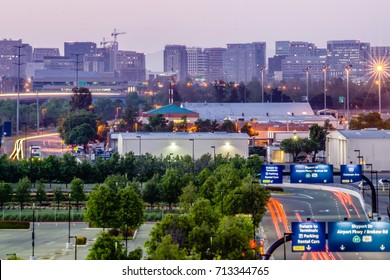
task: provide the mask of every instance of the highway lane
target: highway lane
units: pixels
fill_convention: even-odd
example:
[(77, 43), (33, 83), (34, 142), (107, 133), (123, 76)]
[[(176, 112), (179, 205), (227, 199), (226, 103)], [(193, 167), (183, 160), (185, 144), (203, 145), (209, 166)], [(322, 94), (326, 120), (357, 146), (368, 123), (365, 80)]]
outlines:
[[(300, 185), (294, 186), (286, 183), (283, 188), (285, 192), (273, 193), (270, 201), (267, 206), (268, 210), (263, 219), (262, 223), (266, 236), (268, 246), (278, 239), (283, 237), (284, 233), (291, 232), (291, 222), (306, 221), (308, 217), (311, 221), (335, 222), (347, 220), (358, 222), (368, 221), (362, 201), (359, 197), (338, 189), (313, 189), (313, 187)], [(318, 259), (353, 260), (362, 259), (366, 260), (379, 259), (390, 259), (390, 253), (343, 253), (339, 252), (291, 253), (291, 243), (286, 244), (286, 251), (287, 259)], [(273, 257), (276, 259), (284, 259), (284, 253), (283, 246), (280, 246), (274, 253)]]

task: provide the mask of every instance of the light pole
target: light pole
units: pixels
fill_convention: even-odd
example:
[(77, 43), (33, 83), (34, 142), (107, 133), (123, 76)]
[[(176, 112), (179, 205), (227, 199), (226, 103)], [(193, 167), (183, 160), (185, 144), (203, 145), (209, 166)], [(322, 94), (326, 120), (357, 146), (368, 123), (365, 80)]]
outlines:
[(69, 248), (71, 243), (70, 241), (71, 237), (70, 233), (71, 227), (71, 195), (72, 194), (68, 193), (68, 243), (66, 244), (66, 248)]
[(349, 106), (350, 108), (349, 101), (349, 74), (352, 68), (352, 65), (348, 65), (345, 67), (346, 75), (347, 90), (346, 103), (346, 107), (347, 111), (346, 112), (347, 128), (349, 128)]
[(33, 203), (33, 207), (32, 208), (33, 212), (32, 221), (32, 255), (30, 259), (31, 260), (35, 260), (35, 253), (34, 255), (35, 249), (35, 203)]
[(138, 135), (135, 137), (139, 139), (139, 156), (141, 156), (141, 140), (142, 142), (141, 137), (142, 136)]
[(376, 71), (378, 75), (378, 91), (379, 105), (379, 109), (378, 111), (381, 116), (381, 79), (382, 73), (384, 70), (384, 66), (380, 64), (379, 63), (376, 67)]
[(264, 72), (266, 68), (265, 67), (261, 67), (260, 69), (261, 75), (261, 102), (264, 103)]
[(77, 236), (70, 236), (70, 238), (75, 238), (75, 260), (77, 260)]
[(216, 164), (215, 160), (216, 162), (216, 148), (213, 144), (213, 146), (210, 147), (213, 149), (213, 154), (214, 166)]
[(17, 85), (17, 112), (16, 129), (16, 135), (19, 136), (19, 122), (20, 104), (20, 67), (22, 64), (20, 59), (21, 57), (21, 49), (25, 47), (25, 45), (17, 45), (19, 46), (15, 46), (18, 50), (18, 63), (16, 63), (18, 66), (18, 75), (17, 80), (18, 78)]
[(309, 73), (311, 69), (311, 66), (309, 66), (304, 69), (304, 70), (306, 73), (306, 98), (307, 100), (305, 101), (309, 102)]
[(323, 74), (324, 72), (324, 106), (325, 116), (326, 114), (327, 105), (326, 98), (326, 91), (327, 87), (326, 84), (327, 86), (326, 82), (327, 70), (330, 66), (326, 65), (328, 66), (324, 66), (322, 69)]
[(195, 142), (193, 138), (192, 138), (188, 140), (192, 142), (192, 153), (193, 169), (193, 175), (195, 179), (195, 166), (194, 151), (194, 142)]
[(353, 151), (358, 153), (358, 157), (357, 157), (359, 161), (358, 165), (359, 164), (361, 164), (360, 159), (360, 150), (357, 149)]

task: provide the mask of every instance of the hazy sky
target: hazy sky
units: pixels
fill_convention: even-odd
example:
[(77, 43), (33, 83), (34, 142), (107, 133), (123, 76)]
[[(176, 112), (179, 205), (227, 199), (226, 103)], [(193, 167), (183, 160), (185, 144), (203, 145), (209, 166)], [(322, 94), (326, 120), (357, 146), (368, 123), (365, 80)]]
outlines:
[(58, 47), (63, 55), (63, 41), (92, 41), (99, 44), (104, 37), (108, 40), (112, 40), (111, 34), (115, 28), (120, 32), (127, 32), (118, 36), (120, 49), (147, 53), (147, 66), (154, 67), (155, 62), (148, 61), (148, 56), (152, 58), (152, 54), (163, 50), (166, 44), (183, 44), (189, 47), (226, 47), (226, 43), (244, 43), (262, 41), (267, 42), (267, 56), (274, 55), (274, 42), (278, 40), (305, 41), (313, 42), (319, 47), (325, 47), (328, 40), (351, 39), (358, 39), (365, 42), (370, 42), (372, 46), (390, 45), (390, 0), (327, 0), (323, 1), (311, 0), (198, 0), (194, 1), (178, 0), (111, 0), (107, 1), (87, 0), (20, 0), (16, 1), (4, 1), (1, 5), (2, 14), (0, 18), (0, 39), (21, 39), (35, 47)]

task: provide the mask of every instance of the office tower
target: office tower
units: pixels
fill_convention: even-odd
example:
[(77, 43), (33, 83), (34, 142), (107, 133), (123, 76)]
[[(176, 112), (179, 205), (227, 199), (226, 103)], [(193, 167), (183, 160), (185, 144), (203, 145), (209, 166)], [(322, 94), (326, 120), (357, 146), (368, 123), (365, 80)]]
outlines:
[[(9, 40), (3, 39), (5, 40), (0, 40), (0, 76), (13, 77), (18, 77), (18, 66), (20, 66), (20, 76), (23, 77), (25, 72), (25, 65), (27, 62), (31, 62), (32, 56), (32, 48), (30, 45), (22, 43), (22, 40)], [(20, 59), (18, 56), (20, 50)]]
[(352, 68), (350, 72), (350, 79), (358, 78), (362, 77), (368, 73), (368, 66), (370, 47), (370, 43), (361, 42), (358, 40), (334, 40), (327, 42), (327, 63), (330, 67), (329, 71), (330, 77), (337, 78), (341, 77), (341, 78), (345, 77), (345, 67), (348, 65), (352, 65)]
[(176, 72), (177, 78), (179, 80), (183, 81), (186, 79), (187, 75), (187, 53), (186, 46), (182, 45), (166, 45), (164, 51), (164, 72)]
[(211, 82), (216, 81), (225, 79), (224, 78), (223, 69), (223, 55), (226, 51), (226, 48), (205, 48), (203, 53), (207, 55), (208, 65), (207, 76), (206, 81)]
[(120, 76), (127, 79), (125, 80), (138, 82), (146, 80), (146, 74), (145, 57), (144, 53), (139, 53), (132, 51), (117, 51), (117, 70)]
[(389, 63), (390, 57), (390, 46), (372, 46), (370, 49), (370, 58), (375, 61), (380, 62), (385, 62)]
[(58, 48), (34, 48), (33, 51), (33, 56), (32, 61), (35, 62), (43, 62), (45, 56), (55, 57), (56, 56), (60, 56), (60, 53)]
[(71, 57), (76, 54), (80, 54), (82, 55), (94, 53), (96, 52), (96, 43), (92, 42), (65, 42), (64, 45), (64, 56)]
[(201, 48), (194, 47), (192, 48), (187, 48), (187, 72), (189, 76), (195, 80), (204, 81), (207, 79), (208, 65), (208, 56), (207, 54), (203, 52)]
[(223, 66), (224, 78), (226, 82), (233, 82), (237, 83), (242, 82), (246, 83), (250, 81), (255, 78), (260, 78), (260, 68), (266, 66), (266, 42), (253, 42), (255, 43), (239, 44), (228, 44), (227, 49), (223, 56)]

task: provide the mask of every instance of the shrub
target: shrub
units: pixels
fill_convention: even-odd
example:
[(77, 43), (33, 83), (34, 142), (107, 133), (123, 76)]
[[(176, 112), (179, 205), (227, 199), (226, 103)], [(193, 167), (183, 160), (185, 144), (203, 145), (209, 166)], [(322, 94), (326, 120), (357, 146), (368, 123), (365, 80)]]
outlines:
[(0, 229), (29, 229), (30, 227), (30, 222), (11, 221), (0, 221)]

